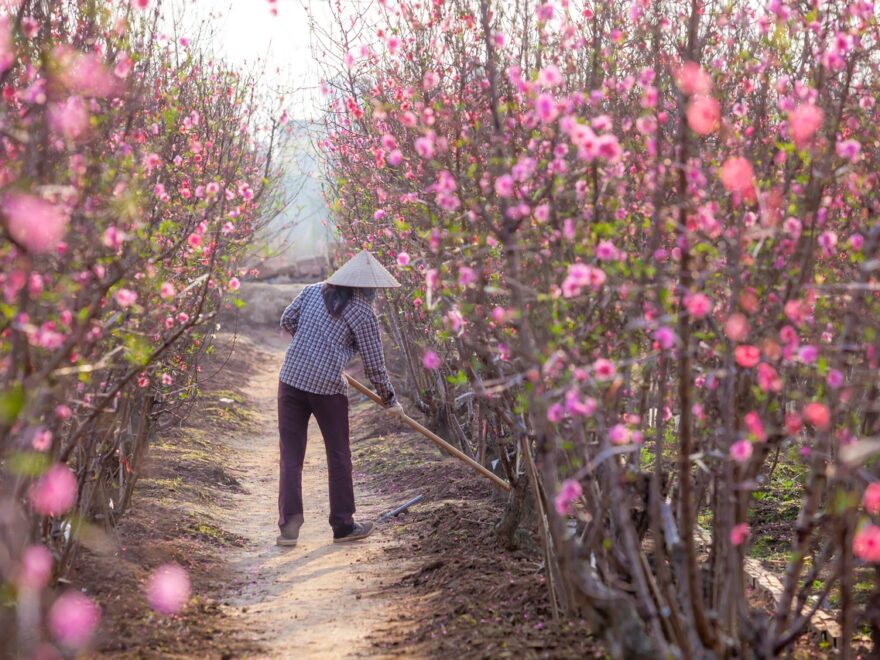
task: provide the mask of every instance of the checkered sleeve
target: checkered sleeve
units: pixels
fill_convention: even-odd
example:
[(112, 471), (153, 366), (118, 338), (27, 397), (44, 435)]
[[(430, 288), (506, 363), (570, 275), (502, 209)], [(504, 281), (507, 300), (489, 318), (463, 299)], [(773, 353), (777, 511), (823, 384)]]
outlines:
[(372, 310), (368, 310), (365, 314), (360, 314), (352, 325), (352, 329), (357, 347), (362, 357), (365, 373), (386, 405), (393, 403), (395, 399), (395, 394), (386, 370), (379, 332), (378, 322)]
[(280, 322), (281, 328), (288, 332), (291, 336), (295, 335), (297, 329), (303, 301), (303, 292), (301, 292), (283, 312)]

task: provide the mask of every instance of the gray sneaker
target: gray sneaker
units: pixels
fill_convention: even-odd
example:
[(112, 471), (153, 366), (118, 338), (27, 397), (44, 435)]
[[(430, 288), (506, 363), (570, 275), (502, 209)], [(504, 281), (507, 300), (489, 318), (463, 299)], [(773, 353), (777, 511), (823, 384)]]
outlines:
[(295, 518), (286, 523), (284, 526), (280, 527), (280, 534), (276, 539), (276, 543), (278, 546), (293, 547), (297, 545), (298, 539), (298, 534), (302, 521)]
[(356, 523), (355, 521), (353, 530), (344, 536), (338, 537), (334, 537), (334, 543), (342, 543), (351, 542), (363, 539), (369, 536), (372, 532), (374, 528), (374, 522)]

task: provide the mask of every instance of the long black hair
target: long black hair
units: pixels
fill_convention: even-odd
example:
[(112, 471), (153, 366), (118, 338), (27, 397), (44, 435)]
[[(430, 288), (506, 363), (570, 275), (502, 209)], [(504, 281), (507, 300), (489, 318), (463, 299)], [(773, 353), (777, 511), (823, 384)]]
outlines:
[(356, 292), (360, 292), (368, 301), (372, 301), (375, 295), (375, 289), (369, 288), (360, 288), (344, 286), (339, 286), (325, 283), (322, 288), (322, 295), (328, 312), (332, 318), (339, 318), (354, 296)]

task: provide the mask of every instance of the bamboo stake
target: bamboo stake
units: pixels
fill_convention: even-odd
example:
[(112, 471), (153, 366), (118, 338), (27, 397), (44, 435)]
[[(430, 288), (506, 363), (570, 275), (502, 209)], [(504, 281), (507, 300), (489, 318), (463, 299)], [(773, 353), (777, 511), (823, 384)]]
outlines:
[[(494, 482), (498, 486), (507, 492), (511, 490), (511, 485), (438, 436), (415, 420), (404, 414), (400, 418), (407, 425), (420, 433), (449, 454), (465, 463), (475, 471)], [(384, 405), (382, 399), (367, 387), (347, 374), (344, 374), (348, 383), (357, 390), (381, 406)]]

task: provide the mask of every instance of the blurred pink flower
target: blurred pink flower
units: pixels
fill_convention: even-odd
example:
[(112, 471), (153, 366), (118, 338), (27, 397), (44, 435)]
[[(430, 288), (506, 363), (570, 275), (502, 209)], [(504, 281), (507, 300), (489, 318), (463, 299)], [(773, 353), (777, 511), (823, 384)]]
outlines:
[(60, 207), (35, 196), (18, 193), (10, 193), (3, 198), (2, 211), (6, 218), (8, 230), (13, 239), (32, 252), (48, 252), (54, 250), (64, 237), (69, 217)]
[(229, 290), (234, 291), (239, 290), (241, 285), (239, 279), (236, 277), (232, 277), (228, 282), (227, 286)]
[(799, 106), (793, 110), (788, 115), (788, 119), (789, 131), (792, 139), (796, 146), (801, 149), (807, 146), (821, 126), (823, 121), (824, 115), (822, 109), (812, 103), (808, 103)]
[(748, 321), (744, 315), (740, 313), (734, 313), (729, 316), (724, 325), (724, 330), (725, 334), (731, 341), (738, 342), (744, 341), (747, 337), (749, 332), (749, 325)]
[(89, 113), (81, 97), (72, 96), (63, 101), (49, 104), (47, 111), (47, 119), (49, 127), (54, 133), (68, 140), (75, 141), (84, 135), (89, 127)]
[(751, 411), (744, 415), (744, 425), (747, 431), (756, 439), (761, 442), (766, 441), (766, 434), (763, 423), (757, 412)]
[(858, 141), (850, 139), (844, 141), (838, 142), (835, 149), (838, 156), (843, 159), (854, 163), (857, 159), (861, 149), (861, 145)]
[(550, 422), (555, 423), (559, 423), (564, 417), (564, 409), (562, 404), (556, 403), (549, 406), (547, 412), (547, 418)]
[(686, 296), (684, 301), (687, 312), (693, 317), (697, 319), (703, 318), (711, 312), (712, 305), (711, 301), (705, 294), (699, 293), (694, 293)]
[(870, 524), (866, 524), (859, 529), (854, 535), (852, 545), (853, 552), (856, 556), (865, 561), (871, 563), (875, 563), (880, 562), (880, 527)]
[(9, 16), (5, 15), (0, 16), (0, 74), (10, 68), (15, 60), (15, 50), (12, 32), (12, 27), (10, 23)]
[(466, 287), (477, 280), (476, 274), (474, 270), (468, 267), (463, 266), (459, 270), (459, 275), (458, 282), (459, 286)]
[(47, 585), (51, 576), (54, 561), (51, 553), (44, 545), (33, 545), (26, 548), (22, 556), (17, 582), (18, 586), (39, 590)]
[(399, 266), (404, 267), (409, 265), (410, 261), (410, 257), (408, 253), (404, 252), (400, 252), (397, 256), (397, 262)]
[(819, 402), (810, 402), (802, 409), (803, 418), (809, 423), (819, 430), (827, 430), (830, 425), (830, 410), (826, 405)]
[(94, 633), (100, 620), (100, 608), (90, 599), (77, 591), (67, 591), (55, 600), (48, 613), (47, 619), (48, 627), (53, 637), (59, 642), (65, 646), (78, 649), (87, 645)]
[(758, 364), (760, 360), (760, 350), (758, 347), (751, 345), (738, 345), (735, 350), (735, 361), (741, 366), (745, 368), (751, 368)]
[(730, 532), (730, 541), (732, 545), (737, 546), (741, 545), (745, 541), (748, 536), (750, 531), (747, 523), (739, 523), (732, 528)]
[(122, 288), (115, 293), (115, 300), (121, 307), (126, 308), (131, 307), (137, 301), (137, 293), (128, 289)]
[(880, 482), (873, 482), (868, 484), (863, 494), (862, 503), (866, 512), (871, 515), (875, 515), (880, 513)]
[(655, 330), (653, 337), (658, 343), (663, 350), (668, 350), (674, 347), (677, 339), (675, 332), (671, 328), (664, 326)]
[(138, 9), (144, 10), (148, 8), (151, 0), (131, 0), (131, 6)]
[(747, 440), (742, 439), (733, 443), (730, 448), (730, 456), (736, 461), (741, 463), (749, 460), (753, 453), (753, 448), (752, 443)]
[(739, 195), (745, 198), (753, 196), (754, 192), (754, 173), (751, 163), (746, 159), (742, 157), (730, 157), (723, 164), (720, 169), (720, 178), (723, 186), (728, 192)]
[(764, 362), (758, 364), (757, 373), (757, 378), (759, 387), (762, 391), (766, 392), (770, 391), (775, 392), (781, 391), (782, 387), (782, 381), (777, 372), (772, 366)]
[(693, 97), (688, 105), (686, 113), (688, 124), (693, 132), (699, 135), (707, 135), (717, 130), (720, 125), (720, 105), (715, 99), (709, 96), (698, 95)]
[(616, 374), (616, 369), (613, 362), (604, 358), (599, 358), (592, 364), (593, 373), (596, 380), (603, 381), (607, 381), (613, 379)]
[(40, 427), (35, 431), (31, 441), (31, 446), (37, 451), (47, 451), (51, 445), (53, 435), (50, 430), (44, 427)]
[(676, 82), (679, 88), (685, 96), (698, 95), (706, 95), (710, 93), (712, 88), (712, 81), (708, 74), (695, 62), (689, 61), (682, 64), (675, 73)]
[(561, 516), (570, 515), (573, 511), (573, 507), (578, 498), (582, 497), (582, 488), (579, 482), (573, 479), (566, 479), (563, 483), (554, 501), (556, 512)]
[(176, 294), (174, 285), (171, 282), (167, 281), (161, 285), (159, 294), (162, 299), (168, 300), (172, 299)]
[(835, 369), (830, 369), (827, 375), (826, 379), (826, 383), (833, 389), (839, 389), (843, 385), (844, 381), (844, 376), (839, 370)]
[(77, 481), (70, 468), (62, 464), (55, 464), (46, 471), (29, 489), (29, 499), (32, 507), (37, 513), (48, 516), (58, 516), (67, 513), (73, 506), (76, 500), (77, 492)]
[(147, 601), (152, 609), (162, 614), (169, 615), (176, 614), (184, 607), (190, 596), (191, 592), (190, 578), (185, 570), (177, 564), (170, 563), (159, 566), (151, 575), (146, 585), (146, 595)]
[(550, 94), (545, 92), (538, 95), (535, 100), (535, 110), (540, 120), (545, 123), (549, 123), (555, 120), (559, 114), (557, 106), (556, 99)]
[(435, 352), (429, 349), (424, 352), (422, 360), (422, 363), (425, 368), (431, 370), (435, 370), (439, 368), (441, 364), (440, 358), (438, 356)]

